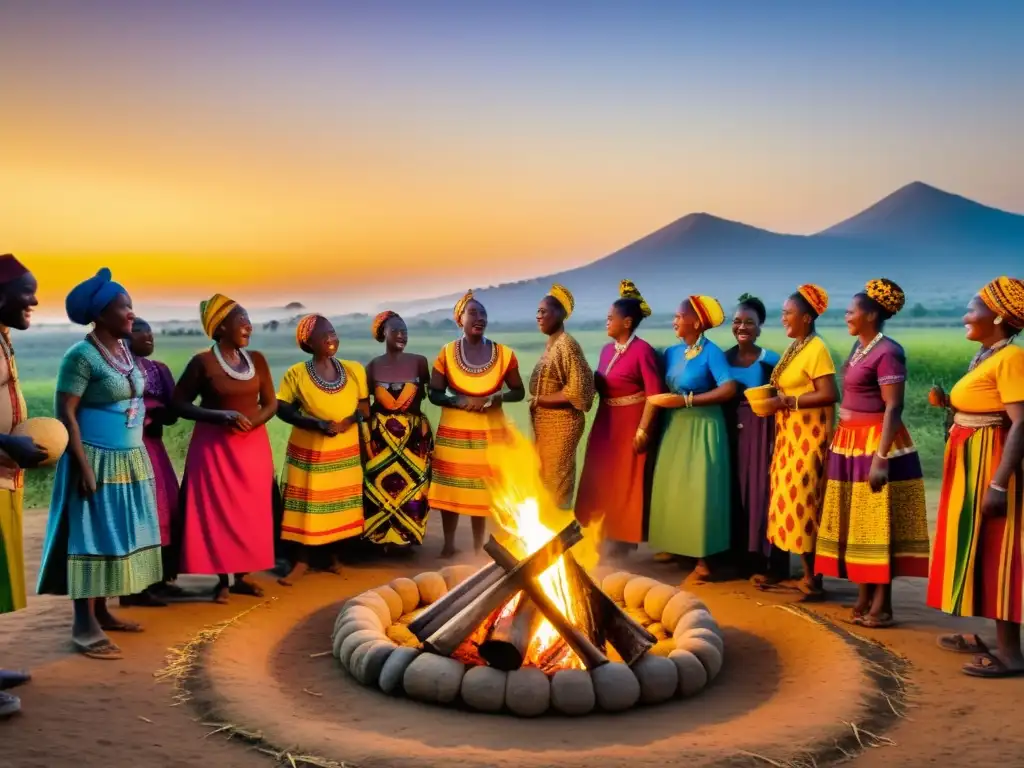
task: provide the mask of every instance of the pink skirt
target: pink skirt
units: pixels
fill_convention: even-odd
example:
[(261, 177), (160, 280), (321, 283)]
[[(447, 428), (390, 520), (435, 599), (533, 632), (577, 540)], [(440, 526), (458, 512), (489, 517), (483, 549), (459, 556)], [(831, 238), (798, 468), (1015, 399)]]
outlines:
[(224, 574), (262, 571), (274, 567), (272, 491), (275, 477), (270, 441), (265, 425), (244, 434), (215, 424), (196, 423), (187, 456), (182, 488), (184, 510), (181, 573), (202, 574)]
[(162, 440), (158, 438), (144, 437), (143, 442), (153, 467), (161, 545), (165, 547), (172, 544), (172, 529), (175, 518), (179, 513), (179, 485), (176, 473)]

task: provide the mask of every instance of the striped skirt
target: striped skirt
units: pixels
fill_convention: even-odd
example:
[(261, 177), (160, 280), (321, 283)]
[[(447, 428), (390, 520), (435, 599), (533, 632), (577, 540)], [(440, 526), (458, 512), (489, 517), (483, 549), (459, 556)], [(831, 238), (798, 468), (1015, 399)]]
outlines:
[(815, 553), (815, 569), (818, 574), (847, 579), (860, 584), (888, 584), (896, 577), (926, 577), (928, 572), (929, 543), (923, 475), (919, 456), (907, 430), (901, 425), (890, 448), (888, 483), (877, 493), (873, 492), (868, 481), (872, 461), (879, 448), (884, 414), (849, 415), (840, 421), (830, 446), (827, 467), (827, 482)]
[(26, 591), (24, 567), (22, 517), (23, 509), (23, 487), (15, 490), (0, 489), (0, 614), (12, 612), (26, 607)]
[(1021, 623), (1024, 618), (1022, 588), (1024, 580), (1024, 469), (1018, 467), (1007, 484), (1007, 510), (1004, 518), (982, 517), (981, 508), (985, 493), (1002, 458), (1009, 429), (1004, 426), (974, 427), (954, 424), (946, 448), (935, 542), (927, 594), (928, 605), (953, 615), (979, 617)]
[(492, 440), (505, 439), (506, 421), (503, 413), (491, 411), (481, 413), (469, 412), (451, 408), (443, 408), (436, 434), (428, 499), (430, 508), (472, 516), (485, 517), (491, 514), (491, 496), (487, 483), (492, 476), (487, 449)]

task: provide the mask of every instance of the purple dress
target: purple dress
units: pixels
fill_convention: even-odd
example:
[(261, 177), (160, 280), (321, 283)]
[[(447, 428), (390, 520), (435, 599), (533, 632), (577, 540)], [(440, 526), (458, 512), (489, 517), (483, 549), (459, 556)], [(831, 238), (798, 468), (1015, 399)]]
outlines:
[(173, 541), (172, 531), (179, 508), (179, 483), (175, 470), (164, 445), (160, 425), (153, 422), (152, 413), (170, 407), (174, 386), (172, 374), (165, 364), (140, 357), (137, 361), (145, 376), (144, 402), (146, 410), (143, 442), (153, 466), (160, 533), (162, 546), (169, 547)]

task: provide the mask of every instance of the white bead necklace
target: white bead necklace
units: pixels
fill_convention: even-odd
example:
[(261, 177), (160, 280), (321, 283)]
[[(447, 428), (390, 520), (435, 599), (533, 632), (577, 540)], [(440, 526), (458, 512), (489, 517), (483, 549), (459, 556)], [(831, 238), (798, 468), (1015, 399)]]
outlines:
[(859, 347), (851, 356), (849, 363), (850, 367), (855, 366), (865, 358), (884, 337), (884, 334), (880, 332), (865, 346)]
[(214, 355), (217, 361), (226, 374), (231, 378), (240, 381), (247, 381), (252, 379), (255, 375), (255, 370), (252, 359), (248, 352), (244, 349), (239, 349), (238, 351), (242, 360), (245, 362), (247, 367), (245, 371), (238, 371), (226, 362), (220, 350), (219, 344), (215, 344), (212, 349)]

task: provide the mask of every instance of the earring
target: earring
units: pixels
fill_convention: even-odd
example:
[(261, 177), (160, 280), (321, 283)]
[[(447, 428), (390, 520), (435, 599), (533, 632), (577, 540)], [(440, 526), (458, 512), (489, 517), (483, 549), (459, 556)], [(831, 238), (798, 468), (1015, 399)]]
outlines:
[(995, 326), (996, 325), (1000, 325), (1003, 323), (1003, 319), (1001, 316), (997, 316), (994, 321)]

